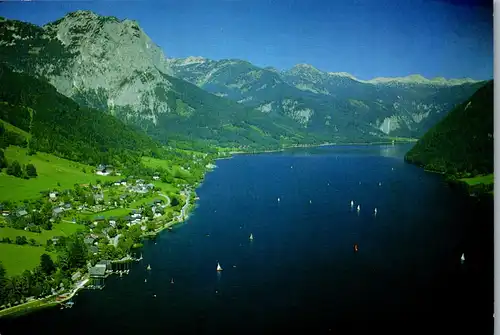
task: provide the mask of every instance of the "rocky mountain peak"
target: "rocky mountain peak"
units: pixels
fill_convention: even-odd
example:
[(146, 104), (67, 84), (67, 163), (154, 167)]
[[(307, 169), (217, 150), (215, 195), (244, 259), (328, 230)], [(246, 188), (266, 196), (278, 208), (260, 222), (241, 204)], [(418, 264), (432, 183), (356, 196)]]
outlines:
[(302, 63), (298, 63), (300, 64), (297, 64), (289, 70), (292, 71), (300, 71), (317, 72), (317, 73), (322, 72), (310, 64)]

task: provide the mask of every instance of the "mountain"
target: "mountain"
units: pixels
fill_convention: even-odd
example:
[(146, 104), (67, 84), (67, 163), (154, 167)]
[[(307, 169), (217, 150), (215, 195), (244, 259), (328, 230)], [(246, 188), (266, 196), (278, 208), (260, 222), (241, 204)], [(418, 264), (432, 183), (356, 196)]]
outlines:
[(293, 119), (303, 126), (316, 132), (344, 131), (351, 126), (357, 131), (377, 136), (420, 136), (434, 124), (441, 119), (448, 110), (468, 97), (484, 83), (468, 79), (451, 79), (437, 78), (430, 80), (417, 75), (400, 78), (378, 78), (368, 81), (360, 80), (347, 73), (323, 72), (308, 64), (299, 64), (288, 70), (281, 72), (272, 68), (261, 68), (241, 60), (224, 60), (216, 61), (198, 57), (190, 57), (182, 59), (168, 59), (169, 65), (176, 76), (189, 81), (210, 92), (233, 100), (245, 105), (270, 113), (285, 115)]
[(42, 79), (34, 78), (26, 74), (14, 72), (4, 65), (0, 65), (0, 119), (30, 134), (27, 145), (31, 152), (42, 151), (55, 154), (61, 157), (93, 165), (104, 163), (116, 165), (132, 163), (138, 161), (142, 154), (160, 156), (163, 150), (159, 144), (154, 141), (142, 131), (133, 129), (114, 117), (98, 110), (83, 107), (65, 96), (57, 92), (54, 87)]
[(427, 132), (405, 156), (406, 161), (422, 166), (428, 169), (454, 175), (465, 176), (493, 173), (494, 165), (493, 113), (494, 87), (493, 81), (489, 81), (468, 99), (454, 108), (446, 117)]
[(425, 80), (421, 78), (399, 79), (378, 79), (373, 82), (364, 82), (344, 73), (325, 73), (309, 65), (301, 64), (287, 71), (279, 71), (271, 67), (261, 68), (243, 60), (228, 60), (214, 61), (199, 57), (189, 57), (185, 59), (168, 59), (134, 21), (101, 16), (89, 11), (76, 11), (42, 27), (14, 20), (0, 20), (0, 61), (16, 71), (46, 80), (62, 94), (84, 106), (101, 110), (115, 116), (126, 123), (141, 128), (156, 139), (168, 144), (197, 140), (209, 145), (230, 147), (271, 148), (294, 144), (314, 144), (326, 142), (359, 142), (380, 140), (392, 136), (418, 136), (444, 116), (445, 112), (472, 94), (481, 84), (468, 81)]
[(314, 137), (305, 136), (285, 117), (277, 117), (275, 122), (271, 121), (260, 112), (211, 94), (190, 83), (173, 77), (163, 53), (138, 26), (136, 22), (129, 20), (121, 21), (113, 17), (103, 17), (89, 11), (76, 11), (42, 27), (14, 20), (0, 20), (0, 61), (17, 71), (45, 79), (56, 88), (58, 92), (85, 106), (106, 111), (129, 124), (138, 126), (162, 142), (199, 139), (211, 144), (227, 146), (277, 146), (288, 143), (295, 143), (304, 139), (315, 141)]

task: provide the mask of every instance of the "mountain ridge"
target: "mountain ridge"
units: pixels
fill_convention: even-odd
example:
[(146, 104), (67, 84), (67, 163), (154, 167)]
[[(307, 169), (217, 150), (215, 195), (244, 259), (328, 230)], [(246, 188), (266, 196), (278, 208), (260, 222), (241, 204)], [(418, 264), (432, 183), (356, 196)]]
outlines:
[(318, 70), (311, 65), (303, 64), (284, 72), (273, 68), (261, 68), (245, 60), (230, 59), (217, 61), (197, 56), (182, 59), (166, 58), (162, 50), (145, 34), (136, 21), (102, 16), (89, 11), (75, 11), (41, 27), (18, 21), (6, 20), (0, 22), (0, 61), (19, 71), (47, 79), (59, 92), (81, 104), (108, 112), (129, 124), (134, 124), (145, 130), (153, 137), (165, 143), (182, 138), (199, 138), (209, 143), (235, 147), (244, 146), (323, 143), (332, 142), (377, 141), (388, 136), (416, 137), (420, 135), (456, 104), (472, 94), (478, 88), (478, 82), (451, 86), (401, 82), (380, 83), (376, 85), (363, 83), (343, 73), (328, 73)]

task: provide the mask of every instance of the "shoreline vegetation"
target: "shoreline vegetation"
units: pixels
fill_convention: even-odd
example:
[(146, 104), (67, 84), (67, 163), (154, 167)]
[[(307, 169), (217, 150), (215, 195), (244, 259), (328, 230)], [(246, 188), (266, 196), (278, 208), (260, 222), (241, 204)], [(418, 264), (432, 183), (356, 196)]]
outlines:
[(446, 182), (453, 187), (457, 188), (471, 196), (479, 198), (494, 196), (494, 146), (493, 107), (493, 81), (489, 81), (464, 102), (456, 106), (438, 123), (429, 130), (405, 156), (405, 161), (420, 167), (426, 171), (443, 175)]
[[(157, 228), (152, 231), (148, 231), (142, 232), (140, 236), (141, 240), (153, 238), (166, 229), (170, 230), (175, 225), (185, 222), (196, 207), (198, 198), (196, 193), (196, 189), (201, 186), (207, 174), (217, 167), (214, 163), (220, 159), (228, 159), (237, 154), (256, 154), (274, 152), (281, 152), (287, 150), (298, 148), (309, 148), (329, 146), (354, 145), (375, 145), (413, 142), (415, 140), (401, 139), (394, 140), (365, 143), (329, 143), (298, 145), (288, 146), (275, 150), (235, 150), (222, 148), (218, 148), (218, 155), (214, 155), (213, 162), (205, 165), (200, 180), (182, 190), (180, 194), (185, 200), (179, 214), (164, 223), (165, 218), (155, 219), (157, 223)], [(0, 317), (9, 316), (15, 316), (40, 309), (59, 305), (71, 299), (78, 291), (82, 289), (90, 283), (89, 276), (87, 273), (81, 280), (71, 287), (45, 297), (36, 299), (30, 298), (28, 301), (9, 307), (0, 310)], [(140, 249), (144, 245), (141, 243), (135, 243), (133, 247), (134, 250)]]

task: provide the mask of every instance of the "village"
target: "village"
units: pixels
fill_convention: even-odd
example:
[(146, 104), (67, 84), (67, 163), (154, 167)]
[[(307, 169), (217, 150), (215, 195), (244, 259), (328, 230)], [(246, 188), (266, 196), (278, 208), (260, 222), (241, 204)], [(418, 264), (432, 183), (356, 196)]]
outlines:
[[(93, 184), (75, 184), (73, 189), (65, 190), (52, 190), (41, 192), (41, 197), (33, 201), (24, 201), (22, 205), (6, 202), (0, 204), (0, 227), (8, 227), (13, 232), (19, 232), (14, 241), (8, 237), (0, 238), (0, 243), (13, 243), (21, 245), (39, 246), (52, 253), (62, 251), (68, 243), (69, 236), (59, 235), (52, 236), (43, 243), (32, 238), (28, 239), (21, 233), (30, 234), (34, 233), (41, 236), (48, 232), (55, 232), (60, 225), (72, 226), (85, 246), (81, 249), (86, 251), (85, 264), (69, 272), (70, 280), (56, 287), (52, 287), (37, 297), (28, 297), (2, 307), (8, 309), (21, 303), (29, 303), (42, 300), (46, 303), (62, 303), (71, 299), (78, 290), (84, 287), (102, 290), (105, 284), (105, 278), (112, 274), (124, 275), (129, 273), (132, 263), (143, 258), (135, 251), (141, 247), (143, 238), (153, 237), (163, 229), (173, 230), (171, 226), (186, 219), (189, 208), (194, 204), (195, 196), (192, 185), (178, 179), (175, 185), (168, 184), (156, 173), (151, 176), (145, 175), (140, 178), (135, 176), (123, 176), (111, 166), (100, 165), (92, 172), (104, 178)], [(71, 303), (62, 306), (71, 307)], [(106, 179), (113, 176), (114, 180)]]

